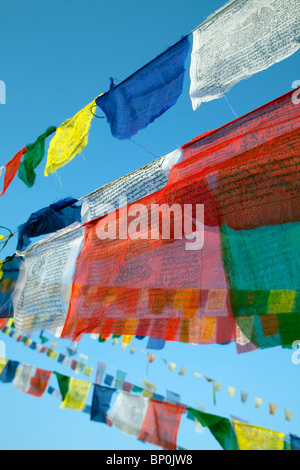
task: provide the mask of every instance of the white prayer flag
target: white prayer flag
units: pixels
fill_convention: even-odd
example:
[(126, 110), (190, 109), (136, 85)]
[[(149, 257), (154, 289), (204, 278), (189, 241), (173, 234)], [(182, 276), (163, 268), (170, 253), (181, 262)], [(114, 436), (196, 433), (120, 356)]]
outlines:
[(300, 0), (235, 0), (230, 2), (210, 17), (193, 34), (193, 47), (190, 74), (191, 78), (190, 94), (194, 111), (202, 103), (218, 98), (223, 97), (225, 92), (238, 82), (266, 69), (290, 56), (300, 48)]

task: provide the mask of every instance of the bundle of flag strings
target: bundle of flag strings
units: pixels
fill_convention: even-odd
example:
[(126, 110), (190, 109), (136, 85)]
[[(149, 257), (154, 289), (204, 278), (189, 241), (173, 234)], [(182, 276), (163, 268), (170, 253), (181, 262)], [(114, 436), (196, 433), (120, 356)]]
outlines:
[[(297, 436), (284, 434), (223, 417), (207, 413), (176, 402), (164, 401), (164, 396), (158, 399), (140, 396), (140, 387), (131, 387), (130, 392), (77, 379), (54, 372), (58, 382), (59, 391), (48, 385), (52, 375), (51, 371), (43, 370), (17, 361), (0, 359), (0, 384), (13, 384), (14, 388), (20, 392), (40, 399), (48, 388), (48, 394), (54, 395), (61, 399), (61, 408), (76, 411), (83, 411), (90, 415), (91, 421), (112, 426), (132, 437), (155, 445), (167, 450), (178, 450), (177, 438), (182, 416), (187, 413), (187, 417), (196, 423), (195, 429), (202, 430), (207, 427), (224, 450), (298, 450), (300, 440)], [(90, 391), (93, 387), (92, 406), (86, 404)]]

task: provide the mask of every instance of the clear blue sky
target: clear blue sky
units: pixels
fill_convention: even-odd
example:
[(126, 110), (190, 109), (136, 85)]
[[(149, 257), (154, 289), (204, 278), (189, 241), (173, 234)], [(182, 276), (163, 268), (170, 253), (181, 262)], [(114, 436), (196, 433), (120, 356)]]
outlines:
[[(225, 0), (125, 0), (2, 0), (0, 7), (0, 79), (7, 83), (7, 105), (0, 105), (0, 166), (4, 165), (20, 148), (33, 141), (50, 125), (58, 126), (109, 87), (109, 77), (122, 80), (200, 24), (207, 16), (223, 4)], [(225, 412), (239, 417), (251, 423), (286, 433), (300, 434), (299, 368), (291, 363), (291, 351), (278, 348), (238, 356), (234, 346), (194, 346), (175, 343), (169, 344), (159, 355), (188, 368), (189, 373), (183, 378), (169, 372), (161, 360), (155, 360), (146, 376), (146, 361), (143, 353), (133, 356), (110, 343), (102, 345), (85, 338), (79, 346), (79, 351), (128, 372), (128, 380), (138, 384), (142, 378), (159, 385), (158, 393), (168, 389), (181, 393), (183, 401), (207, 403), (213, 413), (211, 386), (202, 379), (196, 379), (191, 372), (195, 370), (224, 383), (214, 413)], [(113, 138), (106, 120), (95, 120), (92, 125), (89, 144), (83, 154), (59, 171), (62, 189), (56, 176), (43, 177), (44, 161), (40, 166), (35, 186), (30, 191), (17, 177), (0, 202), (0, 224), (15, 230), (33, 212), (66, 196), (80, 197), (105, 184), (150, 162), (155, 158), (130, 141), (121, 142)], [(0, 412), (1, 416), (0, 449), (154, 449), (103, 425), (94, 424), (82, 413), (60, 410), (58, 401), (48, 396), (38, 399), (20, 394), (10, 385), (0, 385)], [(189, 95), (189, 63), (188, 59), (184, 90), (176, 106), (133, 139), (158, 157), (175, 149), (203, 132), (220, 126), (235, 118), (224, 98), (205, 104), (193, 113)], [(299, 53), (279, 64), (234, 87), (228, 97), (237, 114), (242, 115), (290, 90), (293, 81), (299, 78)], [(188, 449), (220, 449), (208, 431), (201, 435), (193, 432), (193, 423), (183, 418), (178, 444)], [(53, 368), (57, 364), (1, 335), (0, 340), (6, 339), (8, 357), (47, 369)], [(288, 424), (284, 419), (283, 407), (296, 411), (293, 420)], [(279, 405), (275, 418), (268, 414), (268, 401)], [(227, 385), (237, 386), (236, 398), (227, 398)], [(263, 398), (264, 404), (260, 410), (254, 409), (254, 395)], [(240, 389), (249, 393), (248, 403), (242, 405), (239, 398)], [(13, 239), (1, 257), (12, 254), (16, 245)], [(70, 370), (57, 365), (56, 370), (69, 375)], [(146, 343), (135, 340), (133, 344), (144, 348)]]

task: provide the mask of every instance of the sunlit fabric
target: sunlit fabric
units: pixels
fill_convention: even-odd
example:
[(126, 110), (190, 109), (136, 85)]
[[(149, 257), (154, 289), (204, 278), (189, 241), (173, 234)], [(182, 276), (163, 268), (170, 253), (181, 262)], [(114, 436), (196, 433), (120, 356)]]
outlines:
[(245, 451), (253, 450), (276, 451), (282, 451), (284, 448), (285, 434), (280, 433), (258, 427), (234, 421), (235, 430), (237, 437), (240, 450)]
[(183, 407), (164, 402), (153, 400), (150, 401), (142, 428), (138, 438), (141, 440), (153, 444), (168, 450), (177, 450), (177, 435), (183, 411)]
[(45, 172), (45, 176), (48, 176), (71, 161), (75, 156), (81, 153), (88, 143), (88, 136), (93, 116), (91, 109), (94, 103), (94, 101), (80, 111), (73, 117), (64, 122), (61, 126), (57, 128), (56, 134), (50, 143), (49, 147)]
[(19, 227), (17, 250), (21, 251), (27, 248), (30, 243), (30, 238), (36, 237), (54, 232), (67, 227), (75, 222), (79, 222), (81, 218), (81, 206), (76, 204), (79, 200), (72, 198), (66, 198), (56, 203), (51, 204), (50, 206), (42, 209), (32, 214), (29, 218), (26, 223)]
[(231, 422), (226, 418), (209, 414), (190, 408), (187, 410), (200, 422), (203, 427), (208, 427), (210, 431), (215, 438), (219, 443), (224, 450), (232, 451), (233, 450), (239, 450), (239, 447), (236, 436), (233, 430)]
[(298, 0), (236, 0), (230, 2), (210, 17), (193, 34), (193, 47), (190, 73), (191, 77), (190, 94), (194, 110), (203, 102), (219, 98), (235, 84), (285, 59), (297, 51), (300, 46), (300, 5)]
[(56, 131), (56, 127), (51, 126), (32, 144), (27, 144), (27, 152), (24, 157), (22, 162), (20, 164), (18, 173), (18, 177), (30, 188), (33, 186), (36, 178), (35, 170), (41, 162), (44, 157), (45, 153), (45, 142), (47, 137), (48, 137)]
[(74, 230), (66, 234), (66, 229), (62, 229), (53, 235), (49, 235), (46, 240), (37, 243), (27, 250), (23, 258), (17, 283), (13, 294), (14, 316), (14, 321), (17, 329), (21, 331), (28, 331), (41, 330), (60, 327), (64, 324), (68, 308), (70, 295), (70, 289), (74, 268), (78, 253), (80, 249), (83, 237), (83, 229), (77, 224)]
[(4, 180), (2, 194), (1, 192), (0, 197), (3, 196), (9, 186), (17, 173), (23, 156), (27, 151), (27, 147), (25, 147), (17, 153), (5, 166)]
[(97, 105), (103, 110), (110, 125), (113, 136), (119, 139), (129, 139), (133, 136), (140, 130), (145, 128), (158, 118), (176, 103), (182, 91), (185, 68), (184, 63), (190, 47), (188, 37), (186, 37), (138, 71), (119, 85), (115, 86), (112, 79), (111, 87), (109, 91), (96, 99)]
[(70, 378), (68, 391), (61, 405), (61, 408), (65, 408), (78, 411), (82, 411), (84, 409), (86, 400), (91, 387), (91, 383), (72, 378)]
[(8, 257), (2, 265), (2, 274), (0, 282), (0, 318), (9, 318), (13, 316), (13, 306), (12, 293), (15, 287), (18, 277), (19, 273), (19, 269), (22, 259), (18, 257), (14, 256), (15, 257)]
[(122, 391), (120, 391), (115, 403), (107, 415), (108, 422), (113, 425), (119, 430), (133, 437), (138, 438), (145, 418), (148, 407), (148, 399), (136, 395), (132, 395)]
[(116, 389), (109, 388), (104, 386), (94, 385), (94, 389), (92, 403), (91, 416), (91, 420), (97, 422), (106, 423), (106, 417), (110, 407), (112, 396)]
[(83, 222), (90, 221), (98, 217), (101, 217), (112, 211), (117, 209), (121, 206), (132, 203), (165, 187), (167, 184), (170, 172), (173, 167), (180, 159), (182, 155), (182, 150), (178, 149), (165, 156), (158, 159), (142, 168), (98, 189), (83, 199), (82, 204), (82, 218)]

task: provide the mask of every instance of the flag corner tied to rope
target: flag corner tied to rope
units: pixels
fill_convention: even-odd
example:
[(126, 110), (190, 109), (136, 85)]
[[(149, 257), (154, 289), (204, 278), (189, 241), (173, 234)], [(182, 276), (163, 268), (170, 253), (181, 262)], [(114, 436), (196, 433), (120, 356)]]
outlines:
[(50, 143), (45, 171), (45, 176), (49, 176), (68, 163), (77, 155), (81, 153), (88, 143), (88, 136), (92, 120), (94, 116), (90, 109), (94, 105), (95, 101), (93, 101), (76, 114), (74, 117), (69, 119), (56, 129), (56, 134)]
[(194, 111), (203, 103), (220, 97), (238, 82), (266, 69), (290, 56), (300, 48), (300, 4), (298, 0), (235, 0), (228, 3), (209, 18), (193, 32), (193, 47), (190, 74), (191, 78), (190, 94)]
[(41, 162), (44, 157), (45, 153), (45, 142), (47, 137), (48, 137), (56, 131), (56, 126), (49, 126), (43, 134), (39, 136), (37, 140), (32, 144), (27, 144), (27, 151), (19, 167), (18, 176), (26, 185), (27, 187), (31, 188), (34, 184), (36, 177), (35, 170)]
[(182, 91), (185, 68), (184, 63), (190, 47), (188, 36), (184, 38), (165, 52), (139, 70), (123, 82), (116, 86), (114, 84), (113, 79), (111, 79), (111, 86), (109, 91), (96, 99), (96, 103), (106, 115), (107, 120), (110, 125), (113, 136), (119, 139), (129, 139), (133, 136), (140, 130), (145, 128), (170, 108), (175, 105)]

